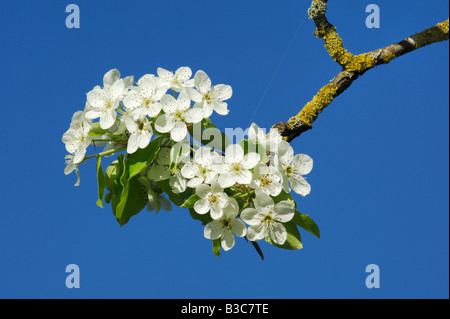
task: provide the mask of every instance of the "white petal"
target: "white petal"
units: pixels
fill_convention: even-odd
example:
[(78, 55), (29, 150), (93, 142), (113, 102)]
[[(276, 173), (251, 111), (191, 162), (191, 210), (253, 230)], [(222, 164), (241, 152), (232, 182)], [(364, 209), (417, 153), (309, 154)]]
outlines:
[(204, 233), (205, 238), (215, 240), (213, 239), (217, 239), (221, 237), (224, 229), (222, 224), (219, 222), (215, 221), (211, 221), (205, 226)]
[(176, 112), (178, 109), (178, 103), (176, 99), (172, 96), (168, 94), (165, 94), (161, 99), (160, 101), (163, 111), (168, 114), (172, 114)]
[(255, 167), (259, 162), (261, 158), (260, 155), (260, 154), (252, 152), (248, 153), (249, 154), (244, 155), (242, 162), (242, 166), (247, 169), (251, 169)]
[(229, 218), (234, 218), (238, 215), (239, 211), (239, 206), (235, 198), (230, 197), (229, 199), (228, 197), (228, 204), (223, 210), (224, 214)]
[(167, 114), (161, 114), (163, 115), (159, 116), (155, 122), (155, 129), (161, 133), (166, 133), (170, 131), (173, 128), (174, 124), (171, 117), (166, 115)]
[(247, 231), (245, 224), (240, 220), (238, 219), (233, 219), (231, 222), (231, 227), (234, 233), (235, 234), (240, 237), (242, 237), (246, 235)]
[(178, 109), (183, 111), (187, 110), (190, 106), (191, 101), (189, 95), (186, 90), (183, 90), (179, 95), (177, 99), (178, 105)]
[(100, 118), (100, 127), (103, 129), (108, 129), (112, 126), (114, 125), (117, 115), (116, 111), (115, 110), (112, 110), (104, 112)]
[(223, 115), (224, 116), (228, 114), (229, 112), (228, 108), (226, 107), (228, 106), (227, 103), (219, 101), (213, 100), (211, 103), (211, 105), (212, 109), (216, 111), (219, 115)]
[(232, 90), (231, 86), (222, 84), (220, 84), (214, 86), (212, 98), (218, 101), (222, 101), (231, 98), (232, 94)]
[(201, 199), (197, 201), (196, 201), (194, 205), (194, 210), (199, 214), (205, 214), (210, 210), (211, 206), (209, 203), (208, 199)]
[(240, 216), (242, 220), (249, 225), (254, 226), (258, 225), (261, 223), (261, 219), (257, 210), (253, 208), (247, 208), (242, 211)]
[(126, 96), (124, 100), (123, 99), (123, 103), (127, 109), (128, 110), (132, 110), (141, 106), (143, 101), (142, 102), (142, 98), (138, 93), (134, 92)]
[(138, 148), (139, 145), (137, 144), (139, 143), (138, 138), (138, 133), (132, 133), (129, 138), (128, 140), (127, 149), (127, 153), (130, 154), (134, 153)]
[(272, 222), (269, 227), (268, 230), (268, 234), (271, 239), (277, 244), (282, 245), (284, 244), (287, 238), (287, 232), (284, 226), (280, 223), (276, 222)]
[(172, 139), (173, 140), (177, 142), (181, 141), (182, 140), (186, 137), (187, 133), (187, 127), (185, 123), (183, 122), (175, 122), (173, 127), (170, 131), (170, 135)]
[(265, 208), (270, 209), (274, 206), (274, 202), (272, 198), (270, 196), (261, 194), (260, 196), (255, 197), (254, 204), (255, 204), (255, 208), (259, 210)]
[(225, 161), (228, 163), (238, 163), (242, 161), (244, 157), (244, 152), (242, 148), (239, 144), (232, 144), (227, 147), (225, 151)]
[(221, 174), (218, 179), (218, 181), (219, 185), (223, 188), (227, 188), (233, 186), (236, 182), (235, 176), (234, 176), (230, 174)]
[(295, 209), (291, 203), (287, 201), (281, 201), (275, 205), (274, 210), (275, 213), (273, 217), (278, 221), (282, 222), (286, 222), (291, 221), (293, 217), (295, 212)]
[(158, 76), (164, 80), (164, 81), (171, 82), (174, 80), (174, 76), (173, 73), (165, 69), (159, 67), (157, 70), (157, 72)]
[(216, 205), (211, 205), (210, 215), (214, 220), (218, 220), (219, 219), (223, 216), (223, 209), (219, 207)]
[(235, 178), (236, 182), (243, 185), (247, 185), (251, 183), (252, 179), (252, 173), (248, 170), (240, 170), (235, 176)]
[(120, 79), (116, 81), (115, 81), (113, 85), (112, 84), (111, 89), (110, 91), (115, 100), (116, 97), (117, 98), (121, 97), (122, 93), (123, 94), (125, 87), (123, 80), (124, 79)]
[(147, 132), (142, 132), (139, 137), (139, 148), (141, 148), (142, 149), (147, 147), (150, 142), (152, 134), (150, 132), (146, 131)]
[(179, 81), (179, 82), (183, 82), (188, 80), (192, 75), (192, 72), (190, 68), (188, 67), (179, 67), (175, 73), (175, 78), (176, 76)]
[(299, 175), (295, 174), (293, 174), (290, 179), (290, 184), (294, 192), (303, 196), (305, 196), (309, 194), (311, 190), (311, 186), (310, 185), (304, 178)]
[(103, 98), (104, 97), (104, 93), (103, 90), (99, 89), (95, 89), (87, 93), (87, 100), (90, 106), (94, 109), (100, 109), (104, 108), (105, 102)]
[(195, 102), (201, 102), (203, 97), (201, 93), (197, 90), (189, 87), (190, 88), (186, 88), (187, 93), (188, 93), (191, 100)]
[(257, 177), (261, 177), (268, 174), (269, 170), (269, 168), (266, 164), (262, 163), (258, 163), (254, 168), (254, 173)]
[(197, 164), (192, 162), (188, 162), (182, 167), (181, 172), (182, 176), (190, 179), (195, 177), (198, 173), (198, 166)]
[(233, 234), (227, 230), (226, 229), (223, 233), (221, 241), (221, 245), (224, 250), (227, 251), (234, 247), (235, 243), (235, 238)]
[(205, 199), (211, 192), (211, 187), (209, 185), (203, 184), (196, 187), (196, 193), (200, 198)]
[(306, 175), (311, 172), (311, 171), (313, 167), (313, 162), (312, 158), (305, 154), (298, 154), (294, 156), (292, 163), (292, 165), (296, 167), (297, 168), (300, 175)]
[(195, 188), (200, 185), (204, 182), (204, 178), (202, 177), (195, 177), (191, 179), (187, 182), (187, 187), (191, 188)]
[(211, 81), (207, 74), (204, 71), (200, 70), (195, 74), (194, 78), (194, 82), (197, 89), (203, 94), (208, 93), (211, 89)]
[(185, 114), (185, 118), (186, 122), (191, 123), (199, 123), (204, 117), (204, 115), (203, 108), (190, 108), (192, 109), (188, 109)]
[(251, 226), (249, 227), (247, 231), (247, 238), (251, 241), (257, 241), (263, 239), (266, 235), (267, 227), (264, 225), (266, 224), (257, 224), (259, 225)]
[(134, 120), (131, 117), (127, 117), (125, 120), (125, 125), (127, 129), (130, 133), (133, 133), (138, 131), (138, 126)]
[(120, 72), (116, 69), (112, 69), (105, 74), (103, 78), (103, 82), (104, 86), (110, 86), (114, 84), (120, 77)]

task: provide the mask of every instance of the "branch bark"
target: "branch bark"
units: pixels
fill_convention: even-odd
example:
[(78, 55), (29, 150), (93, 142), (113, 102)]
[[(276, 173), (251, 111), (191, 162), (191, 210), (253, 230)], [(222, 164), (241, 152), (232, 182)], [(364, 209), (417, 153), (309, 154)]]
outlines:
[(316, 27), (314, 33), (318, 38), (322, 38), (325, 43), (325, 48), (336, 63), (342, 67), (342, 71), (337, 75), (327, 84), (318, 91), (311, 101), (306, 104), (298, 114), (292, 117), (286, 122), (281, 122), (274, 125), (273, 128), (277, 129), (286, 141), (290, 142), (295, 138), (312, 128), (313, 123), (321, 112), (338, 96), (351, 86), (352, 83), (370, 69), (383, 64), (387, 64), (391, 61), (403, 55), (433, 43), (444, 41), (449, 39), (449, 20), (442, 22), (419, 33), (412, 35), (401, 41), (379, 49), (370, 52), (357, 55), (353, 55), (345, 49), (343, 42), (336, 29), (326, 18), (327, 0), (313, 0), (308, 13), (310, 19), (314, 20)]

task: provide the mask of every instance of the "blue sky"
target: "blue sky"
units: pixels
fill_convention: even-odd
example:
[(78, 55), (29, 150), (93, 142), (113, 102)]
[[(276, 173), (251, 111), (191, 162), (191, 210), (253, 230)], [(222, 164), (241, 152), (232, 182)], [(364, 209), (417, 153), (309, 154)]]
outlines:
[[(66, 29), (66, 1), (16, 1), (3, 3), (0, 9), (0, 25), (3, 107), (1, 209), (0, 298), (448, 298), (449, 284), (449, 139), (448, 42), (435, 44), (411, 53), (368, 72), (332, 103), (320, 116), (311, 130), (292, 142), (295, 152), (309, 154), (314, 160), (314, 169), (307, 177), (313, 191), (307, 197), (295, 196), (300, 211), (311, 216), (321, 229), (321, 239), (301, 231), (304, 248), (298, 251), (280, 250), (266, 243), (261, 244), (265, 257), (264, 262), (244, 239), (238, 240), (235, 247), (218, 258), (211, 253), (211, 242), (203, 237), (203, 227), (182, 208), (157, 214), (144, 212), (132, 218), (126, 226), (119, 227), (108, 205), (104, 210), (95, 205), (97, 194), (94, 161), (81, 167), (81, 186), (74, 187), (76, 176), (63, 174), (65, 149), (61, 139), (74, 112), (83, 108), (87, 92), (102, 81), (103, 74), (115, 67), (125, 76), (133, 75), (137, 78), (160, 67), (171, 69), (186, 66), (207, 72), (214, 83), (230, 84), (233, 89), (228, 116), (213, 115), (211, 119), (219, 127), (247, 127), (253, 122), (267, 128), (296, 114), (340, 69), (323, 49), (323, 42), (312, 35), (314, 25), (305, 14), (311, 1), (216, 1), (76, 1), (81, 14), (79, 29)], [(448, 1), (373, 1), (329, 1), (328, 16), (343, 38), (347, 49), (353, 53), (361, 53), (391, 44), (448, 18)], [(381, 14), (381, 29), (367, 29), (365, 7), (371, 3), (379, 4)], [(80, 289), (69, 289), (65, 287), (66, 267), (69, 263), (80, 266)], [(365, 285), (367, 264), (377, 264), (380, 269), (380, 288), (368, 289)]]

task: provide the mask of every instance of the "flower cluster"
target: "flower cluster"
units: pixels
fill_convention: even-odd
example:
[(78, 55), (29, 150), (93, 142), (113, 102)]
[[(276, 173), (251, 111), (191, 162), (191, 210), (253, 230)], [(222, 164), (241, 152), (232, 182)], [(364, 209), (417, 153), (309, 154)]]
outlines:
[[(248, 138), (236, 144), (208, 143), (202, 138), (205, 128), (218, 131), (208, 118), (215, 112), (225, 116), (229, 111), (226, 101), (233, 95), (231, 86), (223, 84), (213, 85), (207, 74), (200, 70), (193, 77), (190, 67), (180, 67), (175, 73), (158, 67), (157, 74), (145, 74), (135, 84), (133, 75), (123, 78), (115, 68), (104, 75), (103, 86), (96, 86), (88, 93), (85, 109), (74, 114), (69, 128), (64, 134), (62, 139), (68, 152), (65, 175), (75, 170), (78, 176), (78, 165), (93, 157), (97, 157), (98, 165), (100, 205), (105, 201), (111, 204), (119, 223), (124, 224), (144, 206), (149, 210), (171, 209), (171, 202), (189, 209), (193, 218), (201, 220), (205, 226), (204, 237), (213, 241), (214, 246), (228, 250), (235, 246), (235, 235), (256, 242), (262, 239), (280, 246), (286, 245), (290, 227), (286, 227), (298, 212), (290, 190), (305, 197), (312, 190), (305, 177), (312, 169), (313, 161), (307, 154), (295, 154), (293, 149), (276, 130), (265, 131), (253, 123), (248, 130)], [(101, 158), (126, 151), (127, 156), (121, 155), (103, 172), (99, 164)], [(86, 157), (86, 151), (89, 145), (104, 146), (103, 152)], [(196, 125), (201, 128), (199, 137), (195, 135), (194, 129)], [(103, 199), (104, 187), (110, 191)], [(219, 138), (222, 143), (225, 134), (219, 134)]]

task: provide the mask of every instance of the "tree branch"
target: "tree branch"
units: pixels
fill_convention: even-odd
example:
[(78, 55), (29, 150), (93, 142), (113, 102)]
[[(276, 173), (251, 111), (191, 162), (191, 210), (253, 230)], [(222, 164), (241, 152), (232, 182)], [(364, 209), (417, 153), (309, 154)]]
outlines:
[(401, 41), (376, 50), (358, 55), (353, 55), (344, 48), (342, 40), (335, 28), (326, 18), (327, 0), (313, 0), (312, 4), (308, 12), (309, 18), (314, 20), (316, 27), (314, 33), (318, 38), (322, 38), (325, 43), (325, 48), (336, 63), (342, 66), (342, 71), (327, 84), (319, 90), (310, 102), (308, 102), (298, 114), (292, 117), (286, 122), (277, 123), (272, 127), (277, 129), (286, 141), (290, 142), (295, 138), (304, 132), (312, 128), (312, 123), (316, 120), (318, 116), (332, 101), (349, 87), (357, 79), (366, 72), (378, 65), (387, 64), (394, 59), (413, 51), (433, 43), (444, 41), (449, 39), (449, 19), (423, 31), (410, 36)]

